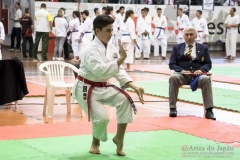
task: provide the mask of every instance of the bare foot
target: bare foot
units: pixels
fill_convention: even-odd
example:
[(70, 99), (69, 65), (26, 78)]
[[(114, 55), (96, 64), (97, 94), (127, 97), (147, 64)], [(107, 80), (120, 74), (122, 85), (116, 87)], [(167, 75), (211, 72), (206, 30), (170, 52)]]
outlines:
[(126, 154), (122, 151), (123, 147), (123, 142), (119, 141), (115, 136), (113, 139), (113, 141), (116, 145), (117, 146), (116, 153), (120, 156), (126, 156)]
[(92, 141), (92, 145), (89, 152), (93, 154), (100, 154), (100, 149), (99, 151), (100, 144), (99, 143), (97, 144), (93, 142)]

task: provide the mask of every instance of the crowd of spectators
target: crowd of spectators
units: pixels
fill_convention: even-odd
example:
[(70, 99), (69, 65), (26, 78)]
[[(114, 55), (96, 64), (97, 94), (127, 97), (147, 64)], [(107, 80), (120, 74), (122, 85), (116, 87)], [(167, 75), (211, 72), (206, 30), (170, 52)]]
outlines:
[[(80, 1), (80, 2), (85, 3), (111, 3), (128, 4), (151, 4), (155, 5), (153, 4), (159, 5), (170, 4), (174, 3), (175, 4), (181, 3), (180, 4), (200, 5), (202, 4), (202, 0), (80, 0)], [(214, 5), (217, 6), (236, 6), (240, 5), (240, 0), (214, 0)], [(44, 1), (61, 2), (78, 2), (79, 0), (35, 0), (36, 1)]]

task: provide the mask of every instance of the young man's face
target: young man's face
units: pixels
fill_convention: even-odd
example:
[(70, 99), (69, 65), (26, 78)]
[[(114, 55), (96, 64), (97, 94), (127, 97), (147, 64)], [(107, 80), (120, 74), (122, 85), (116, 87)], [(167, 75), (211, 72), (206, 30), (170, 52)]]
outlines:
[(98, 29), (97, 27), (96, 31), (95, 29), (96, 35), (100, 41), (101, 41), (105, 44), (107, 44), (110, 40), (112, 36), (113, 26), (114, 25), (110, 24), (102, 28), (102, 30)]
[(200, 18), (201, 16), (202, 15), (198, 12), (196, 12), (196, 17)]
[(146, 11), (141, 11), (142, 18), (143, 17), (147, 16), (146, 15)]
[(120, 11), (121, 14), (124, 14), (125, 12), (125, 8), (122, 8)]
[(96, 15), (99, 15), (100, 14), (98, 9), (97, 11), (96, 9)]
[(162, 10), (157, 10), (158, 17), (159, 16), (161, 16), (162, 12)]
[(19, 8), (19, 7), (17, 3), (16, 2), (14, 6), (16, 10), (17, 9)]
[(180, 10), (176, 11), (178, 12), (178, 16), (179, 14), (180, 16), (184, 13)]

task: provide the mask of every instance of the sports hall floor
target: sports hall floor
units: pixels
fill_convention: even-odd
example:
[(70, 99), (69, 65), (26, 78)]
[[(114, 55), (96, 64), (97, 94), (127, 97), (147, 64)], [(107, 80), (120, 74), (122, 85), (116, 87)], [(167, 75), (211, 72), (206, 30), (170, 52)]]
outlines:
[[(216, 121), (208, 120), (203, 117), (203, 111), (201, 91), (192, 92), (191, 90), (180, 90), (179, 101), (177, 105), (178, 113), (178, 117), (174, 118), (169, 118), (168, 97), (168, 80), (170, 72), (168, 68), (168, 60), (162, 60), (154, 58), (150, 58), (150, 60), (137, 60), (132, 67), (132, 71), (128, 73), (136, 83), (145, 89), (145, 104), (140, 104), (136, 95), (131, 91), (129, 91), (133, 98), (138, 109), (138, 113), (134, 117), (134, 122), (128, 125), (127, 131), (125, 139), (124, 150), (127, 155), (124, 157), (117, 156), (115, 152), (116, 148), (111, 139), (116, 131), (116, 124), (115, 109), (105, 106), (109, 114), (110, 121), (108, 129), (109, 135), (109, 141), (101, 143), (101, 155), (93, 155), (88, 152), (91, 144), (91, 124), (87, 120), (87, 116), (81, 117), (81, 110), (79, 106), (76, 102), (72, 103), (71, 114), (67, 115), (66, 108), (65, 98), (62, 91), (58, 92), (55, 99), (54, 117), (49, 119), (42, 115), (43, 103), (43, 97), (45, 89), (45, 75), (38, 70), (38, 68), (41, 62), (34, 62), (30, 59), (22, 59), (21, 52), (9, 52), (6, 47), (2, 47), (3, 59), (12, 58), (16, 56), (23, 61), (29, 94), (19, 101), (17, 109), (13, 104), (9, 104), (0, 106), (0, 160), (107, 160), (105, 159), (137, 160), (213, 160), (225, 159), (232, 160), (240, 160), (240, 154), (240, 57), (239, 52), (235, 61), (224, 60), (224, 52), (211, 52), (213, 64), (213, 89), (215, 109), (213, 110), (217, 119)], [(65, 79), (74, 81), (73, 73), (69, 71)], [(115, 84), (115, 79), (110, 81)]]

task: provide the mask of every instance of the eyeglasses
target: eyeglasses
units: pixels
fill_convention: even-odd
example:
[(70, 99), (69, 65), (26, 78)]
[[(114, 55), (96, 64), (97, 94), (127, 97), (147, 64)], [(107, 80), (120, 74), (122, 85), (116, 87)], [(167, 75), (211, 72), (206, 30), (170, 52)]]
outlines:
[(185, 33), (184, 35), (188, 37), (189, 36), (193, 36), (195, 34), (191, 33)]

